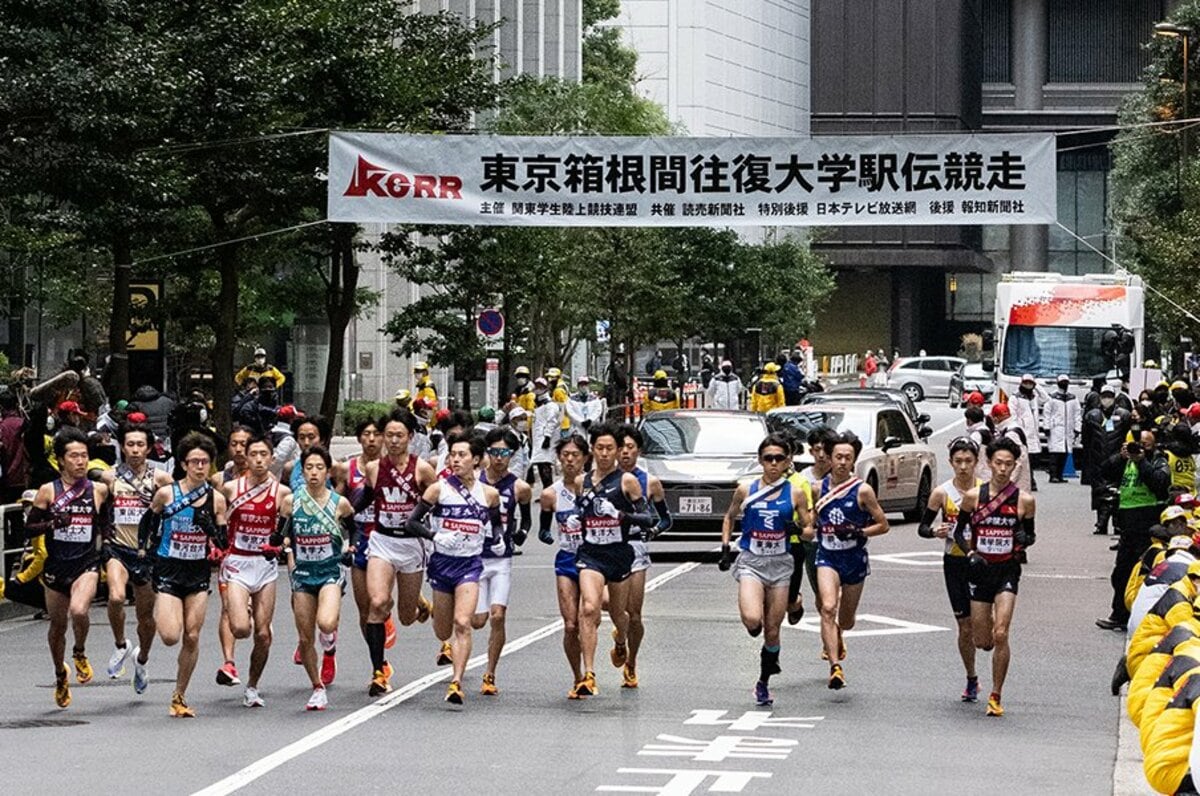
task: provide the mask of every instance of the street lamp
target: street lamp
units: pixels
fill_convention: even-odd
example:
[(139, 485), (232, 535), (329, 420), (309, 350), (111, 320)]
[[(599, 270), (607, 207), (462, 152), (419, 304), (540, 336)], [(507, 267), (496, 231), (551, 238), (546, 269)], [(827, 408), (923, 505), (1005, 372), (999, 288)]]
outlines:
[(950, 319), (955, 320), (956, 299), (958, 287), (956, 276), (956, 274), (951, 274), (949, 277), (948, 287), (950, 295)]
[(1189, 40), (1192, 33), (1192, 28), (1165, 22), (1155, 23), (1154, 34), (1158, 36), (1181, 39), (1182, 43), (1183, 66), (1182, 81), (1184, 126), (1182, 130), (1182, 143), (1183, 159), (1186, 164), (1189, 153), (1189, 140), (1188, 119), (1190, 118), (1189, 107)]

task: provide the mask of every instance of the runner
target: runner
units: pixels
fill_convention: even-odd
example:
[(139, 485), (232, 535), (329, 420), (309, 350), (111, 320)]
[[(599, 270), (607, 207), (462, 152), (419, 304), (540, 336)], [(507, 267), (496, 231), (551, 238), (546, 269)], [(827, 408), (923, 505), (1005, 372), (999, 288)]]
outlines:
[(326, 687), (334, 677), (327, 675), (325, 663), (318, 669), (314, 639), (315, 634), (325, 652), (324, 661), (333, 661), (345, 582), (341, 567), (344, 543), (342, 527), (343, 522), (353, 529), (352, 510), (349, 502), (329, 489), (328, 484), (331, 462), (328, 452), (320, 445), (311, 445), (301, 456), (300, 462), (305, 482), (304, 488), (293, 496), (292, 522), (285, 524), (285, 533), (275, 535), (270, 541), (273, 546), (283, 546), (286, 537), (290, 541), (294, 567), (291, 572), (292, 604), (303, 665), (314, 689), (305, 707), (311, 711), (325, 710), (328, 703)]
[(870, 573), (867, 545), (869, 538), (888, 533), (889, 525), (872, 487), (854, 476), (854, 466), (862, 447), (861, 441), (851, 432), (843, 432), (824, 442), (831, 465), (830, 473), (822, 480), (814, 508), (819, 545), (816, 555), (823, 655), (830, 663), (829, 689), (839, 690), (847, 685), (841, 662), (847, 654), (842, 634), (853, 627), (865, 580)]
[(576, 694), (586, 697), (598, 693), (594, 673), (594, 660), (605, 589), (607, 585), (609, 614), (621, 639), (628, 634), (628, 583), (635, 557), (630, 541), (633, 527), (651, 528), (658, 520), (649, 509), (637, 477), (618, 468), (618, 430), (608, 423), (592, 426), (593, 469), (577, 478), (579, 497), (577, 502), (582, 523), (583, 539), (576, 556), (581, 596), (580, 633), (584, 675), (576, 686)]
[[(646, 579), (651, 560), (646, 539), (648, 533), (629, 540), (634, 552), (634, 562), (628, 584), (627, 612), (628, 618), (628, 638), (621, 637), (615, 627), (612, 632), (614, 647), (610, 653), (613, 665), (623, 670), (623, 688), (637, 688), (639, 684), (636, 668), (638, 655), (645, 633), (642, 612), (644, 604)], [(637, 464), (644, 442), (641, 432), (633, 424), (625, 424), (618, 428), (619, 466), (625, 472), (632, 473), (638, 480), (643, 493), (652, 504), (659, 518), (651, 532), (656, 535), (670, 529), (672, 521), (661, 482)]]
[[(108, 589), (107, 610), (115, 647), (107, 668), (109, 679), (122, 677), (129, 659), (134, 661), (133, 685), (136, 693), (144, 694), (149, 682), (145, 666), (155, 634), (154, 613), (155, 597), (151, 583), (152, 569), (150, 561), (138, 556), (138, 529), (140, 521), (158, 489), (172, 482), (166, 471), (149, 467), (146, 457), (156, 442), (152, 431), (146, 424), (123, 424), (117, 431), (124, 463), (102, 473), (101, 480), (112, 494), (114, 534), (103, 549), (107, 559), (105, 567)], [(138, 646), (131, 648), (125, 633), (125, 599), (129, 582), (133, 585), (137, 626)]]
[(288, 485), (293, 493), (303, 488), (305, 482), (301, 465), (301, 457), (311, 446), (320, 445), (328, 450), (330, 437), (332, 432), (331, 423), (320, 415), (298, 417), (292, 424), (292, 432), (297, 444), (298, 450), (297, 457), (288, 463)]
[(770, 434), (758, 445), (758, 458), (763, 470), (762, 476), (749, 484), (740, 484), (735, 491), (722, 524), (722, 549), (719, 564), (720, 571), (728, 571), (734, 563), (730, 543), (734, 524), (741, 514), (741, 534), (734, 578), (738, 581), (738, 605), (742, 623), (752, 637), (764, 636), (760, 653), (760, 674), (753, 691), (758, 706), (772, 706), (773, 698), (769, 690), (769, 678), (780, 671), (780, 630), (787, 608), (788, 586), (795, 563), (790, 553), (789, 542), (795, 516), (799, 518), (801, 528), (808, 525), (807, 497), (784, 476), (792, 466), (791, 444), (782, 435)]
[(994, 440), (986, 448), (991, 477), (988, 482), (965, 493), (959, 507), (954, 537), (958, 547), (968, 552), (968, 575), (972, 625), (976, 648), (992, 652), (993, 689), (989, 697), (986, 715), (998, 717), (1004, 716), (1001, 695), (1010, 660), (1009, 630), (1015, 606), (1021, 572), (1021, 552), (1036, 541), (1034, 525), (1035, 503), (1033, 495), (1019, 489), (1011, 479), (1021, 452), (1018, 442), (1002, 437)]
[[(819, 606), (819, 596), (817, 584), (816, 555), (818, 544), (810, 533), (806, 539), (803, 528), (797, 523), (797, 534), (792, 537), (791, 553), (796, 563), (789, 583), (787, 620), (790, 626), (798, 624), (805, 613), (801, 590), (803, 579), (807, 574), (814, 600)], [(806, 440), (814, 463), (788, 479), (808, 496), (809, 523), (815, 520), (813, 495), (818, 492), (822, 481), (830, 472), (832, 465), (826, 450), (826, 442), (836, 438), (836, 432), (824, 425), (809, 431)]]
[(487, 667), (483, 676), (481, 695), (496, 695), (495, 673), (506, 639), (506, 614), (511, 585), (512, 559), (515, 550), (525, 543), (532, 523), (531, 508), (532, 488), (509, 471), (509, 463), (519, 446), (518, 436), (508, 428), (493, 428), (484, 438), (487, 456), (485, 469), (481, 473), (480, 481), (495, 488), (499, 494), (504, 546), (502, 555), (495, 555), (489, 546), (484, 548), (483, 555), (483, 571), (478, 583), (479, 597), (472, 623), (473, 629), (478, 630), (490, 623)]
[[(479, 600), (479, 581), (483, 571), (482, 555), (485, 545), (490, 546), (494, 555), (501, 556), (507, 548), (503, 535), (499, 492), (475, 477), (487, 448), (481, 436), (455, 434), (448, 439), (449, 450), (446, 462), (452, 473), (428, 486), (408, 520), (407, 527), (412, 535), (432, 537), (434, 550), (428, 561), (428, 577), (433, 590), (433, 626), (436, 637), (445, 644), (453, 637), (451, 650), (453, 673), (444, 699), (451, 704), (462, 704), (465, 698), (461, 683), (472, 648), (472, 622)], [(432, 530), (422, 520), (432, 511)]]
[(577, 691), (578, 684), (583, 680), (582, 658), (579, 628), (580, 592), (575, 557), (582, 539), (582, 527), (577, 508), (578, 486), (589, 451), (587, 439), (577, 434), (558, 441), (556, 451), (562, 470), (562, 476), (540, 494), (539, 541), (548, 545), (555, 543), (552, 528), (557, 530), (559, 546), (554, 563), (559, 608), (564, 624), (563, 647), (573, 674), (572, 687), (567, 694), (569, 699), (581, 699)]
[[(952, 611), (958, 626), (958, 648), (968, 680), (960, 699), (964, 702), (976, 702), (978, 698), (978, 680), (975, 663), (976, 655), (972, 630), (970, 597), (966, 551), (954, 540), (953, 533), (964, 494), (980, 486), (983, 482), (975, 476), (979, 455), (979, 445), (969, 437), (958, 437), (949, 444), (949, 458), (954, 476), (936, 488), (931, 494), (918, 531), (921, 537), (929, 539), (936, 538), (944, 540), (943, 573)], [(943, 523), (933, 527), (940, 511)]]
[(211, 477), (212, 485), (218, 488), (244, 475), (248, 468), (246, 456), (246, 449), (254, 433), (250, 428), (242, 425), (235, 425), (230, 433), (227, 449), (227, 455), (228, 461), (222, 470)]
[(416, 429), (417, 420), (412, 413), (397, 409), (381, 420), (386, 456), (366, 465), (366, 485), (354, 508), (360, 512), (373, 502), (376, 514), (376, 525), (368, 540), (366, 580), (370, 602), (366, 636), (374, 674), (368, 691), (372, 697), (390, 692), (390, 669), (384, 657), (386, 634), (384, 623), (391, 613), (393, 588), (396, 593), (396, 615), (403, 626), (428, 620), (432, 606), (421, 594), (421, 585), (431, 546), (427, 539), (411, 536), (407, 528), (408, 520), (420, 497), (436, 478), (432, 467), (409, 452), (408, 443)]
[(139, 526), (139, 547), (143, 554), (154, 550), (155, 621), (160, 639), (165, 646), (172, 647), (181, 642), (175, 687), (169, 714), (176, 718), (194, 717), (196, 712), (186, 703), (186, 690), (198, 659), (199, 636), (204, 622), (210, 583), (210, 562), (219, 561), (228, 542), (225, 518), (226, 502), (221, 490), (213, 490), (208, 480), (209, 469), (216, 455), (216, 448), (209, 437), (190, 432), (180, 442), (174, 454), (185, 467), (183, 480), (157, 491)]
[[(219, 571), (224, 613), (228, 618), (230, 630), (235, 639), (254, 638), (243, 701), (244, 707), (261, 707), (265, 704), (258, 690), (259, 682), (268, 659), (273, 636), (271, 625), (275, 608), (279, 565), (277, 560), (282, 551), (269, 540), (292, 510), (292, 491), (278, 482), (269, 471), (274, 451), (268, 438), (255, 438), (247, 447), (248, 473), (237, 480), (226, 484), (222, 489), (227, 505), (230, 545)], [(233, 686), (238, 678), (234, 659), (231, 654), (217, 671), (217, 684)]]
[(50, 625), (47, 639), (55, 672), (55, 702), (61, 709), (70, 706), (69, 670), (65, 661), (66, 632), (69, 619), (74, 635), (73, 658), (77, 682), (82, 685), (92, 681), (93, 670), (86, 656), (85, 647), (90, 625), (88, 610), (97, 588), (101, 561), (99, 542), (108, 531), (109, 514), (102, 509), (110, 493), (104, 484), (94, 484), (86, 478), (88, 465), (87, 437), (80, 430), (66, 426), (54, 437), (53, 448), (61, 476), (39, 488), (25, 526), (27, 538), (44, 537), (47, 553), (42, 579)]

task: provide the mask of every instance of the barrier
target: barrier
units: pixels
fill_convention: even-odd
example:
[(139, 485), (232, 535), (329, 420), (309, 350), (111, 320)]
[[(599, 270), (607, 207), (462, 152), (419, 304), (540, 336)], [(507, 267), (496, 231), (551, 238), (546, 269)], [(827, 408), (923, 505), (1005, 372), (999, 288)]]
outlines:
[(5, 504), (0, 507), (0, 527), (2, 531), (0, 538), (0, 576), (6, 581), (19, 563), (26, 546), (25, 540), (23, 507), (19, 504)]

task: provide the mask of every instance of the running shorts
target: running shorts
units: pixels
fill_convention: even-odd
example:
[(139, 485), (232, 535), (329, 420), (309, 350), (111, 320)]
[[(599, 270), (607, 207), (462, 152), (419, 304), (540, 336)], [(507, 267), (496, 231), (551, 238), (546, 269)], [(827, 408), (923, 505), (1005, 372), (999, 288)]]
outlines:
[(279, 570), (278, 561), (267, 559), (261, 555), (252, 556), (235, 554), (230, 554), (223, 560), (218, 575), (218, 582), (223, 585), (233, 583), (243, 587), (251, 594), (257, 594), (264, 588), (277, 580)]
[(365, 571), (367, 566), (369, 543), (370, 538), (373, 534), (364, 535), (360, 533), (357, 540), (357, 544), (352, 561), (352, 566), (357, 569)]
[(183, 599), (195, 593), (211, 591), (211, 569), (208, 560), (186, 561), (168, 558), (157, 558), (153, 568), (153, 586), (156, 593), (164, 594)]
[(152, 581), (153, 560), (150, 556), (138, 557), (138, 551), (131, 548), (115, 544), (104, 545), (104, 550), (107, 560), (117, 560), (127, 572), (130, 581), (136, 586), (145, 586)]
[(424, 539), (413, 537), (397, 537), (389, 536), (376, 530), (369, 535), (367, 558), (377, 558), (383, 560), (399, 573), (404, 574), (420, 573), (424, 571), (429, 560), (431, 543)]
[(294, 570), (290, 577), (292, 592), (309, 594), (316, 597), (326, 585), (337, 585), (343, 594), (345, 590), (345, 578), (339, 567), (337, 574), (329, 573), (323, 576), (298, 576)]
[(622, 582), (631, 575), (634, 561), (634, 550), (628, 542), (600, 545), (584, 542), (576, 552), (576, 568), (581, 571), (587, 569), (597, 572), (603, 576), (607, 582)]
[(454, 557), (435, 552), (429, 557), (427, 575), (432, 588), (436, 591), (452, 594), (459, 585), (466, 583), (478, 583), (483, 572), (483, 562), (481, 556)]
[(559, 549), (556, 555), (554, 567), (556, 576), (565, 577), (577, 582), (579, 578), (578, 571), (576, 564), (576, 555), (574, 551), (568, 551)]
[(41, 577), (43, 585), (52, 590), (59, 593), (69, 595), (74, 582), (85, 574), (92, 572), (99, 573), (100, 569), (101, 558), (93, 552), (78, 558), (63, 560), (46, 559), (44, 569)]
[(756, 580), (766, 587), (771, 588), (788, 586), (795, 567), (795, 561), (790, 553), (779, 555), (760, 555), (747, 551), (741, 551), (735, 561), (732, 571), (734, 579), (740, 582), (744, 579)]
[(968, 565), (968, 575), (970, 599), (972, 602), (993, 603), (996, 595), (1005, 592), (1018, 593), (1021, 565), (1015, 557), (1006, 561), (993, 563), (980, 563)]
[(631, 540), (629, 543), (632, 547), (634, 551), (634, 559), (631, 571), (636, 573), (637, 572), (648, 570), (651, 564), (651, 560), (647, 543), (639, 540)]
[(964, 619), (970, 617), (970, 604), (971, 598), (968, 577), (968, 560), (965, 556), (943, 555), (943, 571), (945, 583), (953, 614), (958, 619)]
[(511, 586), (512, 559), (507, 557), (501, 558), (484, 558), (482, 575), (479, 580), (480, 589), (476, 612), (480, 614), (487, 613), (492, 605), (499, 605), (507, 607)]
[(870, 573), (870, 568), (868, 554), (866, 548), (852, 548), (845, 550), (828, 550), (819, 546), (816, 553), (816, 568), (826, 567), (833, 569), (838, 573), (842, 586), (861, 584)]

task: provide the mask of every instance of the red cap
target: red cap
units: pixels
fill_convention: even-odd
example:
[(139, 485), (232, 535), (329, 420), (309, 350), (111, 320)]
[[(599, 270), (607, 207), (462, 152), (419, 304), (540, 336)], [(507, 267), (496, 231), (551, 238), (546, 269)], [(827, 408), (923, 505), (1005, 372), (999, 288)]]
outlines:
[(1200, 421), (1200, 403), (1194, 403), (1188, 407), (1187, 414), (1188, 419), (1192, 421)]
[(435, 421), (440, 423), (442, 421), (446, 419), (450, 416), (450, 411), (447, 409), (438, 410), (435, 416)]
[(129, 423), (134, 424), (147, 422), (148, 418), (144, 413), (135, 411), (128, 414), (126, 418)]
[(993, 406), (990, 413), (993, 420), (1000, 421), (1007, 420), (1010, 416), (1010, 411), (1006, 403), (998, 403)]
[(277, 415), (277, 419), (284, 421), (290, 421), (304, 416), (293, 404), (288, 404), (279, 408)]
[(412, 401), (411, 406), (412, 410), (416, 411), (420, 410), (424, 410), (428, 408), (428, 402), (423, 398), (417, 398)]
[(62, 402), (58, 405), (57, 410), (60, 413), (68, 412), (72, 413), (81, 414), (82, 410), (77, 402), (68, 400)]
[(982, 407), (986, 401), (985, 397), (980, 391), (973, 391), (966, 396), (966, 403), (969, 405)]

